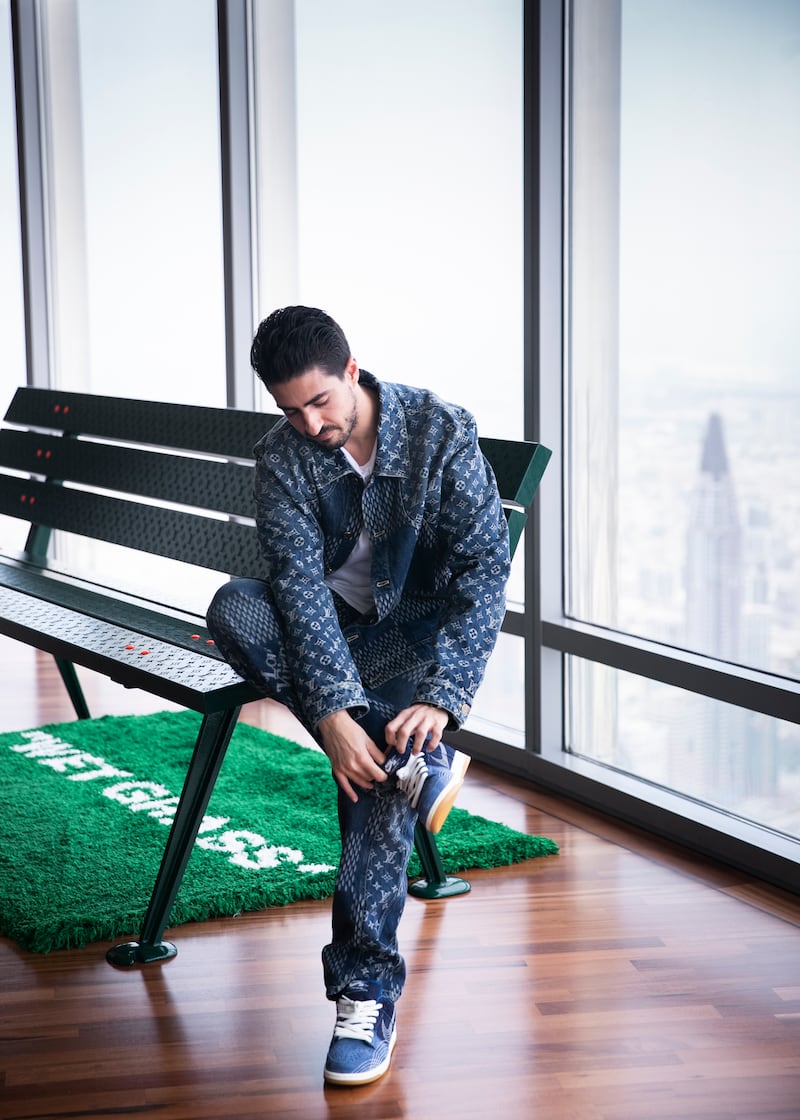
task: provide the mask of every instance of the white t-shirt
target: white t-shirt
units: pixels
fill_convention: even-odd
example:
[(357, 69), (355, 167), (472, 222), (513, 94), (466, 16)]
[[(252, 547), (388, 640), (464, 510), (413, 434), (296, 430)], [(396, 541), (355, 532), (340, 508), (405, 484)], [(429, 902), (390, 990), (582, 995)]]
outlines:
[[(325, 583), (362, 614), (374, 609), (374, 601), (371, 584), (371, 542), (365, 525), (357, 542), (344, 564), (326, 577)], [(368, 462), (363, 465), (359, 464), (345, 448), (341, 449), (348, 462), (361, 477), (366, 488), (374, 470), (377, 448), (377, 439)]]

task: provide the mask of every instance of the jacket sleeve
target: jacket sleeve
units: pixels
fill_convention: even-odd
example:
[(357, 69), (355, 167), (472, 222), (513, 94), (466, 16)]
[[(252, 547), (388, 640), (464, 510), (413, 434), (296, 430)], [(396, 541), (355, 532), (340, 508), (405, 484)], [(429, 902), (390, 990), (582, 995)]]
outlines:
[(495, 478), (480, 449), (475, 421), (469, 416), (443, 469), (438, 531), (441, 550), (449, 559), (450, 579), (436, 645), (435, 663), (417, 687), (417, 700), (438, 706), (450, 713), (450, 730), (459, 728), (469, 714), (476, 691), (483, 679), (488, 660), (495, 646), (505, 612), (507, 583), (510, 571), (508, 528)]
[(337, 710), (348, 709), (356, 716), (368, 708), (363, 686), (341, 630), (331, 593), (323, 579), (323, 538), (307, 485), (299, 472), (292, 482), (291, 492), (278, 473), (271, 469), (267, 453), (257, 463), (255, 484), (256, 518), (260, 542), (274, 599), (285, 628), (285, 648), (294, 685), (310, 725), (315, 728), (323, 717)]

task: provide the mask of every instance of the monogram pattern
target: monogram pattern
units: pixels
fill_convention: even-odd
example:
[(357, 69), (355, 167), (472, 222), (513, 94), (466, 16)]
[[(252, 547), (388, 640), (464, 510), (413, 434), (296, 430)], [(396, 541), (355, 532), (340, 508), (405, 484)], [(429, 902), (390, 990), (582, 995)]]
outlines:
[(367, 978), (379, 979), (387, 996), (396, 1002), (400, 997), (405, 979), (405, 964), (398, 947), (397, 931), (407, 895), (407, 867), (412, 849), (417, 815), (406, 797), (391, 779), (373, 793), (361, 793), (356, 804), (340, 795), (340, 813), (344, 815), (341, 856), (332, 908), (332, 940), (322, 953), (328, 999), (334, 999), (351, 981)]
[[(279, 421), (256, 447), (257, 524), (269, 578), (231, 580), (220, 589), (208, 611), (208, 624), (221, 653), (240, 675), (289, 707), (312, 732), (327, 713), (347, 708), (382, 749), (386, 722), (413, 702), (429, 702), (449, 712), (451, 729), (460, 726), (469, 711), (502, 622), (510, 561), (506, 520), (491, 470), (480, 452), (474, 420), (466, 410), (445, 403), (426, 390), (380, 383), (362, 370), (360, 381), (380, 395), (380, 416), (376, 467), (367, 488), (339, 453), (329, 453), (304, 439), (289, 424)], [(326, 992), (334, 1000), (353, 980), (378, 979), (389, 999), (398, 1000), (405, 980), (405, 963), (398, 949), (397, 930), (407, 894), (407, 871), (417, 815), (393, 774), (405, 759), (392, 753), (385, 764), (390, 779), (360, 794), (355, 804), (339, 791), (342, 852), (333, 901), (331, 943), (322, 950)], [(374, 615), (361, 616), (325, 584), (325, 574), (343, 564), (366, 523), (371, 538)], [(429, 765), (449, 765), (442, 747), (428, 757)]]
[[(323, 716), (339, 709), (363, 710), (367, 703), (363, 675), (372, 683), (404, 673), (415, 679), (415, 700), (440, 706), (450, 714), (450, 728), (458, 728), (468, 715), (505, 612), (505, 589), (510, 565), (506, 521), (493, 475), (479, 448), (475, 421), (465, 409), (446, 403), (428, 390), (380, 382), (362, 370), (360, 382), (380, 395), (380, 415), (377, 457), (373, 477), (366, 489), (341, 454), (328, 452), (302, 437), (286, 421), (279, 421), (256, 446), (256, 497), (258, 529), (276, 607), (285, 624), (288, 666), (307, 725), (315, 726)], [(383, 640), (370, 646), (369, 660), (356, 654), (354, 640), (343, 621), (341, 605), (324, 582), (325, 573), (342, 564), (366, 523), (371, 539), (375, 618), (358, 620), (378, 627)]]

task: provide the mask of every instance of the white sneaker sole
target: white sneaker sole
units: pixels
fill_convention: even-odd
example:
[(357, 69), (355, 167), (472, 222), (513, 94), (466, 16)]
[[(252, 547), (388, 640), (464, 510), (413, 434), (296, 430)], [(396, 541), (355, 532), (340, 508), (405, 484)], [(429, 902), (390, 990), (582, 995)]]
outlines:
[(429, 832), (435, 835), (440, 831), (455, 802), (459, 792), (464, 783), (464, 778), (471, 761), (471, 757), (459, 751), (454, 751), (452, 763), (450, 768), (451, 780), (430, 808), (427, 818), (422, 823)]

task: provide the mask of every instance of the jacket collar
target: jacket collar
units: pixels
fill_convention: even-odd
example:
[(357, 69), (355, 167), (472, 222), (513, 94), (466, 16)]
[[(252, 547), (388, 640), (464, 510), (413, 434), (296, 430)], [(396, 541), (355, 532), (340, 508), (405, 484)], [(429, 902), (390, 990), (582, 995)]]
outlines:
[(366, 387), (377, 392), (379, 401), (378, 445), (375, 469), (375, 475), (398, 477), (405, 477), (409, 461), (408, 452), (408, 435), (405, 414), (395, 389), (390, 383), (378, 381), (373, 375), (364, 370), (360, 370), (359, 382)]

